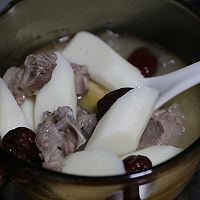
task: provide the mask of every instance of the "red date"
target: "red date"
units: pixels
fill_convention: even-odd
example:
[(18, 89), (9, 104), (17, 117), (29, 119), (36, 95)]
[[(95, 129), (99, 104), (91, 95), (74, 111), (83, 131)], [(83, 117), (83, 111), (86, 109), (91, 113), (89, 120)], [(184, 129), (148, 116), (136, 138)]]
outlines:
[(150, 77), (154, 75), (157, 69), (158, 65), (158, 60), (156, 56), (151, 52), (151, 50), (146, 47), (140, 47), (133, 51), (128, 58), (128, 61), (132, 64), (138, 68), (145, 77)]

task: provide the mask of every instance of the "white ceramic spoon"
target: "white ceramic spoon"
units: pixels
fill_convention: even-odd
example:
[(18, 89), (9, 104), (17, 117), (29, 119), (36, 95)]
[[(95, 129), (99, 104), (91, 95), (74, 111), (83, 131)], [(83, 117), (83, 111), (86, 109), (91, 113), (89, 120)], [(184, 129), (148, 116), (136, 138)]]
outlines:
[(160, 95), (155, 107), (155, 110), (159, 108), (168, 101), (177, 95), (186, 90), (199, 83), (200, 83), (200, 61), (193, 64), (173, 72), (169, 73), (168, 74), (155, 77), (147, 78), (144, 79), (144, 85), (154, 88), (160, 91)]

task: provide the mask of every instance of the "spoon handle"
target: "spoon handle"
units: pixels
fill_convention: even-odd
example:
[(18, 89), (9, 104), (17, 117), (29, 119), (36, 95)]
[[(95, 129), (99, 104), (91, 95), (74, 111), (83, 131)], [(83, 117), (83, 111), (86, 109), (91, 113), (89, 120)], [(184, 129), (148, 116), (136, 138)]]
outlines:
[(145, 78), (144, 83), (144, 85), (157, 89), (160, 91), (160, 96), (170, 90), (177, 85), (181, 88), (181, 83), (182, 85), (184, 80), (185, 80), (183, 88), (188, 89), (186, 88), (192, 87), (190, 86), (192, 83), (192, 86), (196, 84), (199, 83), (200, 79), (200, 61), (183, 68), (173, 72), (169, 73), (168, 74), (150, 78)]
[(195, 74), (186, 78), (187, 79), (184, 79), (178, 83), (173, 87), (169, 90), (162, 94), (159, 98), (156, 104), (154, 110), (155, 108), (155, 110), (159, 108), (168, 101), (174, 97), (182, 92), (183, 92), (189, 88), (190, 88), (195, 85), (199, 83), (200, 83), (200, 73), (196, 73), (198, 74)]

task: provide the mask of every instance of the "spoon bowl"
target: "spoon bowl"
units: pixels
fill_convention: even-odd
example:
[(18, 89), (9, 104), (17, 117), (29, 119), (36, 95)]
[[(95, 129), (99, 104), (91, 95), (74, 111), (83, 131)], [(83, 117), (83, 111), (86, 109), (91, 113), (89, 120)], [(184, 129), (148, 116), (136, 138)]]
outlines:
[(168, 74), (150, 78), (145, 78), (144, 81), (144, 85), (154, 88), (160, 91), (160, 95), (158, 100), (155, 106), (155, 110), (159, 108), (168, 101), (182, 92), (200, 83), (200, 61), (183, 68), (173, 72), (169, 73)]

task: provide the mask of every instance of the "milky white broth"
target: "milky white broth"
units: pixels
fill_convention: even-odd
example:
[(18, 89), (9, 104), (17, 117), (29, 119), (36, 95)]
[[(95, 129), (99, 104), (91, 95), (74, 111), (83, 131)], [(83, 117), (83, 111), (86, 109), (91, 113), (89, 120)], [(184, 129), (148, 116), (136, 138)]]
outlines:
[[(168, 51), (164, 48), (158, 44), (152, 43), (148, 41), (126, 34), (121, 34), (115, 33), (110, 30), (107, 30), (99, 33), (97, 35), (109, 45), (124, 58), (128, 58), (131, 52), (139, 47), (147, 47), (157, 56), (158, 62), (158, 68), (154, 76), (165, 74), (177, 70), (187, 65), (176, 55)], [(194, 142), (200, 135), (200, 127), (198, 122), (200, 119), (200, 84), (186, 91), (174, 98), (166, 104), (165, 103), (164, 107), (168, 107), (175, 103), (179, 104), (184, 116), (186, 116), (185, 132), (184, 137), (179, 141), (178, 145), (183, 148), (188, 146)], [(43, 51), (56, 51), (54, 50), (61, 51), (65, 47), (70, 39), (69, 37), (63, 37), (58, 40), (58, 42), (54, 42), (49, 45), (39, 49), (38, 52)]]

